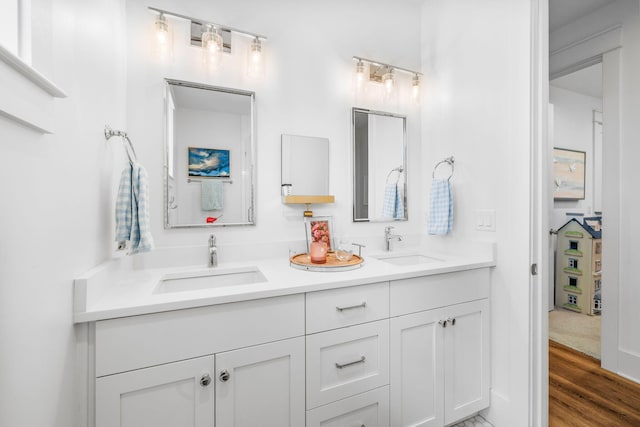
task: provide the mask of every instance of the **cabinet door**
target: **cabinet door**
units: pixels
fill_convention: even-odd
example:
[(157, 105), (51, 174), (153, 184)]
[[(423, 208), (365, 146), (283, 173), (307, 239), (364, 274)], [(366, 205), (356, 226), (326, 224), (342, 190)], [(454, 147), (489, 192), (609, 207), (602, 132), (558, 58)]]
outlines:
[(214, 386), (212, 380), (208, 380), (213, 374), (213, 356), (209, 356), (122, 373), (96, 379), (96, 427), (212, 427), (214, 423)]
[(430, 310), (391, 319), (390, 390), (391, 425), (397, 427), (403, 426), (432, 427), (444, 425), (443, 380), (443, 369), (442, 336), (445, 329), (438, 323), (445, 314), (440, 310)]
[(489, 406), (490, 376), (489, 304), (487, 299), (446, 307), (446, 318), (455, 319), (455, 324), (451, 320), (444, 330), (445, 368), (445, 424), (455, 422)]
[(216, 427), (296, 427), (303, 426), (305, 422), (305, 373), (304, 362), (305, 358), (304, 337), (299, 337), (267, 344), (216, 354), (215, 358), (216, 370)]

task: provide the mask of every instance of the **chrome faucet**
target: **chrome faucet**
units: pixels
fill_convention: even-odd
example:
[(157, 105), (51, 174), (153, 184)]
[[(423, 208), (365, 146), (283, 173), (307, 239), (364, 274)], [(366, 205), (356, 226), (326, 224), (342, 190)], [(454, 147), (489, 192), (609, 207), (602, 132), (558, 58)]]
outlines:
[(217, 253), (216, 238), (214, 234), (211, 234), (209, 238), (208, 246), (209, 252), (209, 267), (216, 267), (218, 264)]
[(390, 251), (390, 241), (393, 240), (402, 241), (402, 236), (398, 234), (392, 234), (391, 231), (394, 227), (392, 226), (389, 226), (385, 227), (385, 243), (386, 251)]

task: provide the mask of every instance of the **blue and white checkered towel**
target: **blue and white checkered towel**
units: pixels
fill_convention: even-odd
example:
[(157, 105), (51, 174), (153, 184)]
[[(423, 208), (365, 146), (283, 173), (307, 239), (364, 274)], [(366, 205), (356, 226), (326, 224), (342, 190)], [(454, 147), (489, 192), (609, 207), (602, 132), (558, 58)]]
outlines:
[(153, 240), (150, 232), (148, 176), (145, 169), (140, 164), (136, 163), (127, 166), (122, 173), (116, 203), (115, 215), (116, 219), (116, 240), (119, 244), (117, 249), (122, 250), (126, 248), (126, 242), (130, 243), (129, 255), (141, 252), (147, 252), (153, 249)]
[(429, 207), (428, 228), (428, 233), (438, 235), (446, 234), (452, 231), (453, 213), (453, 205), (452, 192), (449, 180), (434, 179), (432, 182)]
[(404, 219), (404, 200), (403, 193), (398, 183), (386, 183), (382, 209), (382, 217), (387, 218), (400, 219)]

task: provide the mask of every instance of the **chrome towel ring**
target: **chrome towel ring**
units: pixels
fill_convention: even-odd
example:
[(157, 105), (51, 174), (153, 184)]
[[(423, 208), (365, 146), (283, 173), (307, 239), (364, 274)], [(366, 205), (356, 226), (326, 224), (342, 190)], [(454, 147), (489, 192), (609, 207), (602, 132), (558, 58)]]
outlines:
[(453, 176), (454, 170), (454, 164), (455, 160), (453, 156), (444, 159), (437, 163), (434, 167), (432, 174), (432, 178), (435, 179), (435, 173), (439, 166), (443, 164), (448, 164), (451, 168), (451, 170), (449, 176), (445, 179), (449, 180)]

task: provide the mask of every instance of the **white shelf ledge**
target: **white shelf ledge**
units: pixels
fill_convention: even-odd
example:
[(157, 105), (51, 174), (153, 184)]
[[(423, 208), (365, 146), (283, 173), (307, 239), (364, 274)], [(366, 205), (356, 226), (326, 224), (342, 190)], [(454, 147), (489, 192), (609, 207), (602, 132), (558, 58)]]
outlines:
[(0, 44), (0, 86), (3, 94), (0, 98), (0, 117), (10, 120), (14, 123), (42, 134), (52, 134), (55, 127), (54, 103), (56, 98), (66, 98), (66, 93), (44, 76), (28, 64)]
[(34, 84), (53, 97), (58, 98), (64, 98), (67, 96), (65, 92), (44, 76), (28, 64), (0, 44), (0, 59)]

